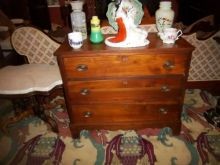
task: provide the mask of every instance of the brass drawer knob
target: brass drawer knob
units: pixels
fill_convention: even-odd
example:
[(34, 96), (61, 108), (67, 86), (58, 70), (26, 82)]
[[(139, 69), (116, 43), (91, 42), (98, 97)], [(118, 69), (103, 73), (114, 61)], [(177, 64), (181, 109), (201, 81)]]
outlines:
[(165, 108), (161, 108), (159, 109), (160, 113), (165, 114), (167, 114), (168, 113), (166, 109)]
[(92, 113), (88, 111), (86, 112), (84, 112), (84, 117), (87, 118), (91, 117)]
[(164, 85), (161, 87), (161, 91), (164, 92), (169, 92), (171, 90), (168, 86)]
[(90, 93), (89, 89), (85, 88), (80, 90), (80, 94), (86, 96), (84, 95), (88, 95)]
[(84, 64), (79, 64), (78, 66), (77, 64), (76, 70), (80, 72), (87, 71), (88, 70), (88, 66)]
[(166, 61), (165, 62), (163, 66), (164, 69), (168, 70), (172, 70), (175, 66), (175, 65), (173, 61), (168, 60)]

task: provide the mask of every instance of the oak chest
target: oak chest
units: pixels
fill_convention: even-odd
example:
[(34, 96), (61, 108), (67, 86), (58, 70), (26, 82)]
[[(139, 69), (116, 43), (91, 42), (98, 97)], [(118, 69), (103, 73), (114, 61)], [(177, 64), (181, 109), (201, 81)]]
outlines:
[(181, 125), (181, 120), (180, 120), (183, 102), (186, 81), (193, 47), (182, 38), (177, 41), (174, 45), (163, 44), (156, 34), (153, 33), (148, 36), (150, 43), (148, 46), (136, 48), (115, 48), (109, 47), (104, 44), (91, 44), (88, 40), (84, 41), (82, 48), (75, 50), (70, 47), (66, 41), (55, 53), (57, 57), (63, 81), (65, 96), (70, 122), (70, 127), (73, 137), (78, 137), (80, 130), (87, 129), (104, 129), (111, 130), (126, 129), (124, 130), (132, 129), (136, 130), (149, 127), (154, 128), (171, 127), (175, 135), (179, 133)]

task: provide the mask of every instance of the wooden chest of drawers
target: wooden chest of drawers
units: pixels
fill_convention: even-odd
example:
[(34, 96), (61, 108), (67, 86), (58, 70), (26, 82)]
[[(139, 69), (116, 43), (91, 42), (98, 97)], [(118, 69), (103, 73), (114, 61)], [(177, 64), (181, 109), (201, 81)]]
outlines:
[(193, 47), (183, 39), (179, 39), (174, 45), (169, 45), (163, 44), (156, 34), (149, 34), (150, 43), (147, 47), (131, 48), (116, 48), (108, 47), (104, 44), (92, 44), (88, 41), (84, 41), (83, 47), (77, 50), (73, 50), (66, 41), (55, 53), (57, 57), (64, 85), (65, 96), (70, 122), (70, 127), (73, 137), (77, 137), (81, 129), (105, 129), (109, 130), (128, 129), (141, 129), (149, 127), (154, 128), (171, 127), (176, 135), (179, 133), (181, 125), (180, 115), (181, 115), (185, 86)]

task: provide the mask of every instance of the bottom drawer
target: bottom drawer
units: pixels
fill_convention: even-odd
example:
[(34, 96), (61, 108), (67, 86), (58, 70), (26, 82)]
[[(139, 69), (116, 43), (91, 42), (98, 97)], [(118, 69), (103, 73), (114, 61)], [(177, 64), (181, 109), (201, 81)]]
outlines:
[(137, 122), (158, 121), (176, 121), (180, 120), (181, 109), (182, 109), (181, 105), (177, 104), (163, 105), (165, 104), (150, 105), (118, 104), (113, 105), (111, 104), (94, 104), (92, 105), (73, 105), (70, 114), (69, 112), (70, 116), (71, 123), (77, 123), (77, 124), (81, 123), (86, 124), (84, 123), (96, 124), (94, 123), (100, 124), (104, 122), (106, 123), (119, 122)]

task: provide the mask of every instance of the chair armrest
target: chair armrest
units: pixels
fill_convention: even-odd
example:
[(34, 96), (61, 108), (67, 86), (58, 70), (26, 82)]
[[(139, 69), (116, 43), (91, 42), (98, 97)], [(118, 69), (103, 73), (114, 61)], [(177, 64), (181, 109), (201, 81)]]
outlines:
[(15, 19), (11, 19), (11, 22), (16, 25), (17, 24), (23, 24), (24, 23), (24, 19), (16, 18)]
[(2, 46), (2, 41), (3, 41), (9, 37), (10, 35), (9, 31), (9, 27), (7, 26), (0, 26), (0, 44), (2, 47), (3, 50), (4, 48), (3, 44)]
[(7, 32), (9, 30), (8, 26), (0, 26), (0, 32)]

